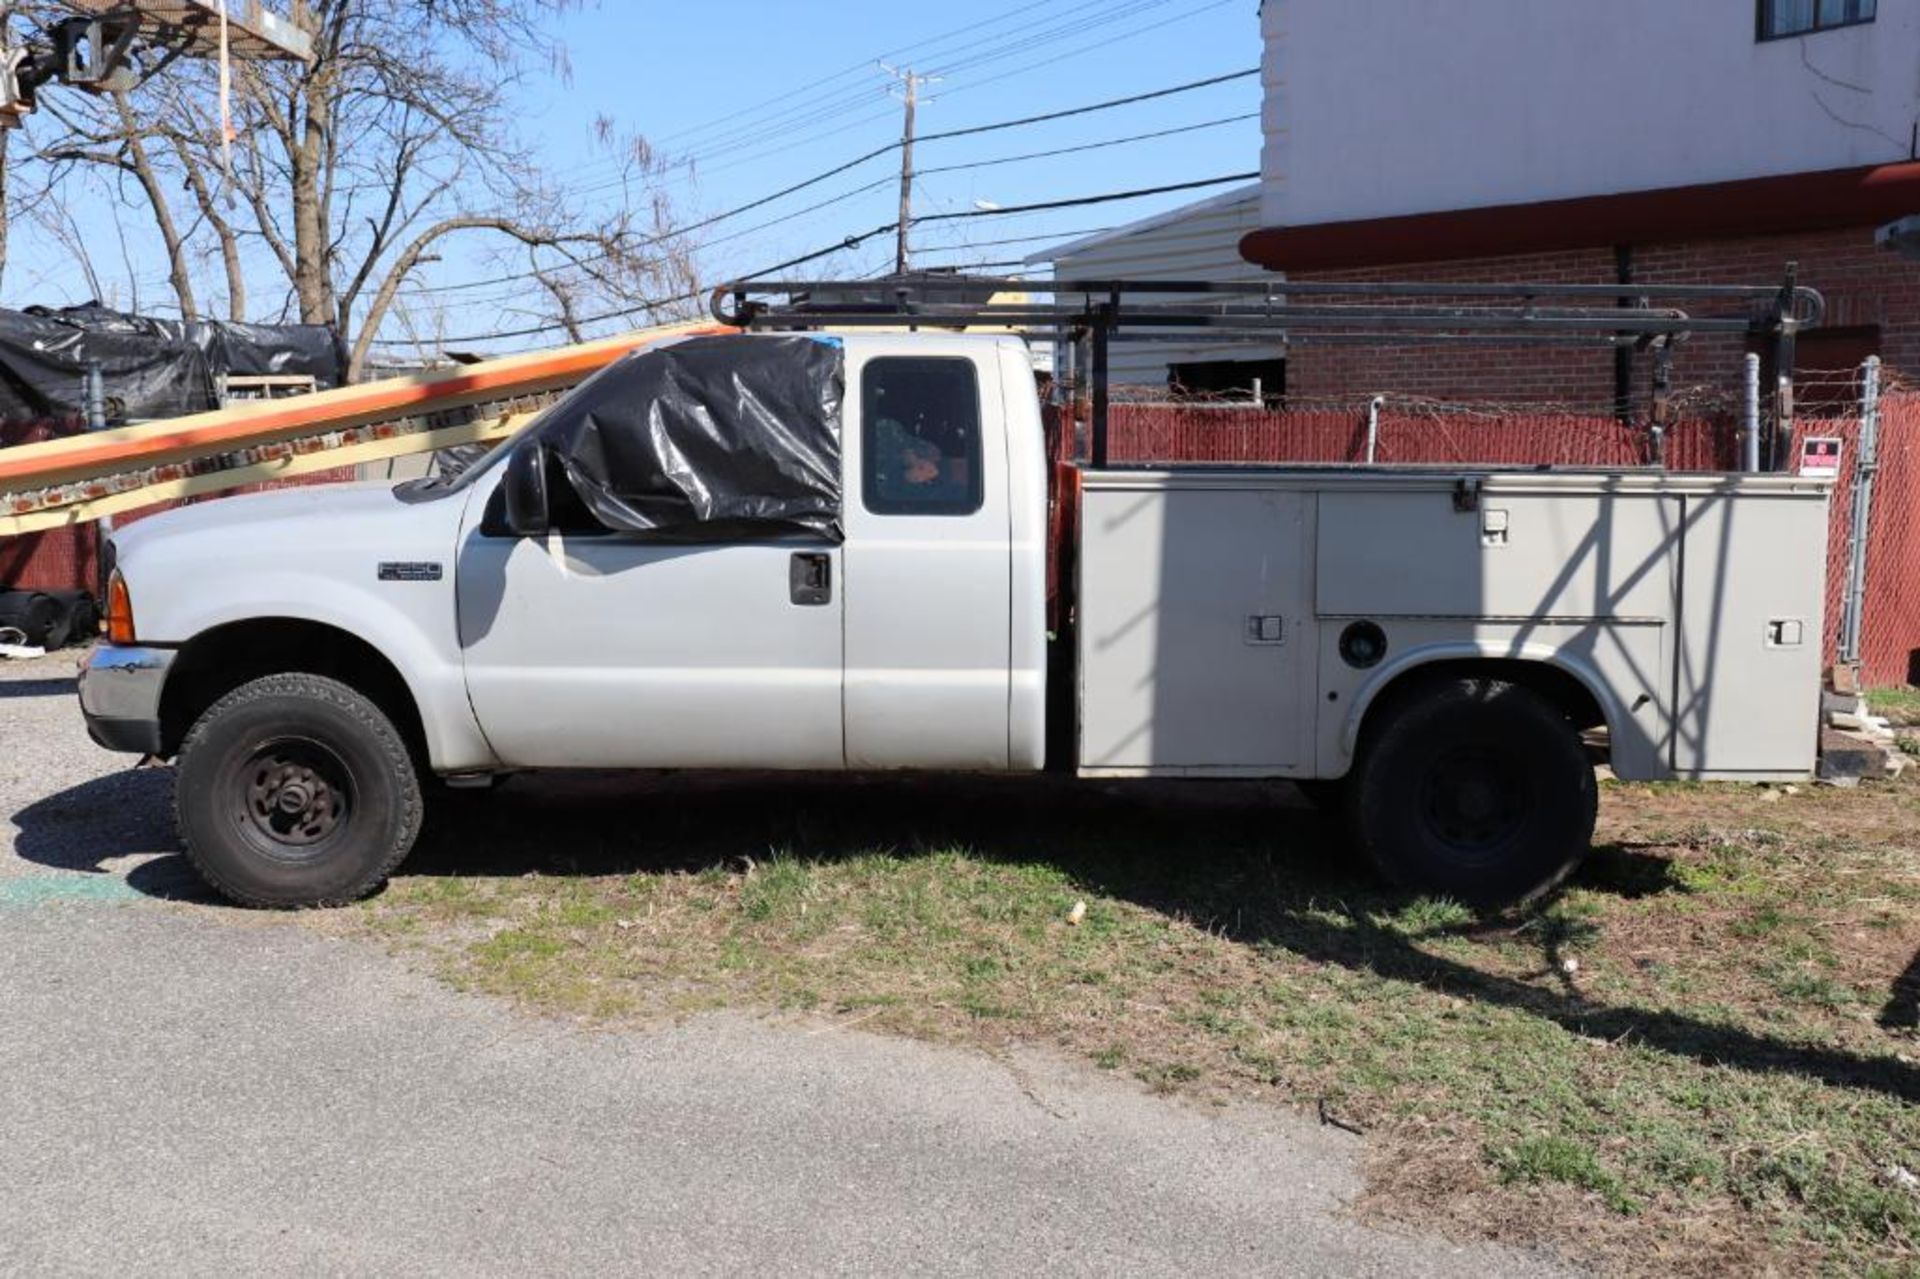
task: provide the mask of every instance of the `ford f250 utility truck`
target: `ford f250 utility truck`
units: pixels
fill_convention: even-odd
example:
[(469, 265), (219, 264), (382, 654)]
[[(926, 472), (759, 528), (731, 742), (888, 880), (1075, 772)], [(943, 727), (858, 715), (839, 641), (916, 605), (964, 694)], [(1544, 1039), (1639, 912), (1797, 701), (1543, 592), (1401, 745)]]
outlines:
[(779, 332), (695, 338), (631, 355), (597, 375), (453, 482), (290, 489), (178, 509), (119, 532), (109, 594), (109, 638), (86, 659), (79, 694), (93, 737), (106, 748), (177, 759), (176, 806), (186, 852), (212, 885), (240, 903), (281, 907), (343, 903), (372, 891), (402, 862), (422, 825), (424, 786), (536, 769), (1070, 770), (1089, 778), (1284, 778), (1342, 788), (1356, 846), (1396, 882), (1473, 901), (1514, 900), (1558, 881), (1586, 850), (1596, 812), (1595, 748), (1622, 779), (1799, 779), (1815, 764), (1827, 486), (1791, 476), (1289, 466), (1083, 470), (1064, 623), (1049, 629), (1049, 469), (1029, 352), (1019, 337), (872, 332), (839, 337)]

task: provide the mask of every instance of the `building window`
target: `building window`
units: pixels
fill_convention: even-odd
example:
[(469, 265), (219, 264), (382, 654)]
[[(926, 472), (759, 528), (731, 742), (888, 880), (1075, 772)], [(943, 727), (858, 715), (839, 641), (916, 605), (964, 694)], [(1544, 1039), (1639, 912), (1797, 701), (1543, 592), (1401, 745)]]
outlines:
[(1257, 399), (1269, 407), (1276, 407), (1285, 396), (1285, 359), (1252, 361), (1216, 361), (1173, 364), (1169, 366), (1169, 390), (1175, 401), (1235, 399)]
[(972, 361), (960, 358), (886, 357), (868, 361), (861, 375), (864, 461), (863, 493), (867, 510), (882, 515), (960, 516), (978, 511), (984, 503), (978, 381)]
[(1796, 36), (1825, 30), (1871, 22), (1876, 18), (1877, 0), (1759, 0), (1759, 39), (1766, 40)]

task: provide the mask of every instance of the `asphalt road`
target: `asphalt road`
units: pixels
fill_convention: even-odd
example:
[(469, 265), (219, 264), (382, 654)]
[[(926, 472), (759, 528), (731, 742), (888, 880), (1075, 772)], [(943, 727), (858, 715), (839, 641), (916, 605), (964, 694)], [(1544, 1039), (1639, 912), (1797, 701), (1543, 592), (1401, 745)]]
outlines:
[(645, 1032), (597, 1030), (528, 1015), (444, 987), (375, 948), (331, 938), (293, 918), (235, 912), (206, 901), (172, 845), (166, 771), (137, 772), (86, 742), (72, 698), (70, 657), (0, 668), (0, 951), (0, 1273), (336, 1273), (838, 1272), (1443, 1275), (1550, 1274), (1541, 1257), (1361, 1226), (1343, 1208), (1358, 1189), (1359, 1140), (1273, 1107), (1215, 1111), (1157, 1098), (1096, 1071), (1036, 1054), (1004, 1060), (837, 1030), (728, 1015)]

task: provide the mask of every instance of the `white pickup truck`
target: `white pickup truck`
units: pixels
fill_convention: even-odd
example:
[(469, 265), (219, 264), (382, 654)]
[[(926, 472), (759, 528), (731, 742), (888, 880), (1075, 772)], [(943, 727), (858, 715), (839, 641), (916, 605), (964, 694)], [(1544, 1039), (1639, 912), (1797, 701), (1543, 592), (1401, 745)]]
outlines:
[[(760, 335), (703, 338), (627, 356), (450, 484), (301, 488), (211, 502), (140, 521), (117, 535), (108, 638), (85, 662), (79, 694), (93, 738), (110, 749), (178, 759), (176, 811), (188, 855), (213, 886), (243, 904), (282, 907), (345, 903), (381, 885), (416, 840), (428, 781), (473, 785), (531, 768), (1074, 771), (1087, 778), (1285, 778), (1344, 793), (1356, 845), (1396, 882), (1473, 901), (1515, 900), (1554, 884), (1576, 864), (1592, 836), (1598, 750), (1622, 779), (1805, 777), (1815, 762), (1828, 489), (1790, 476), (1288, 466), (1086, 470), (1053, 497), (1029, 353), (1019, 338), (872, 332), (843, 338)], [(1078, 492), (1073, 540), (1050, 547), (1050, 505)], [(1064, 607), (1050, 628), (1047, 567), (1062, 550)]]

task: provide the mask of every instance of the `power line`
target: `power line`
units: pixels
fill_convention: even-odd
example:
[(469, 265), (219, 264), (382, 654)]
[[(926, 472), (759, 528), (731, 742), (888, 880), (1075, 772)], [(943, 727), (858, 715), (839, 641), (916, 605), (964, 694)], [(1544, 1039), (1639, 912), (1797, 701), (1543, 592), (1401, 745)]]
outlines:
[[(923, 215), (912, 220), (915, 224), (1018, 215), (1031, 212), (1102, 204), (1257, 179), (1258, 170), (1208, 179), (1013, 206)], [(857, 249), (868, 240), (894, 232), (897, 224), (887, 223), (866, 232), (845, 237), (841, 242), (736, 278), (758, 279), (841, 252)], [(705, 297), (704, 291), (653, 299), (574, 321), (576, 326), (592, 325), (616, 319), (626, 319), (679, 302)], [(513, 330), (440, 339), (440, 345), (482, 343), (568, 331), (567, 323), (555, 322)], [(390, 345), (416, 346), (420, 344), (401, 342)]]
[(937, 246), (927, 252), (969, 251), (974, 249), (1031, 243), (1047, 240), (1059, 240), (1072, 239), (1099, 234), (1116, 229), (1114, 225), (1099, 227), (972, 242), (965, 244)]
[[(1200, 90), (1258, 75), (1261, 69), (1253, 67), (1161, 89), (1048, 113), (965, 128), (919, 135), (919, 142), (942, 141), (1017, 128), (1095, 113)], [(803, 181), (739, 207), (682, 228), (680, 233), (694, 230), (774, 201), (899, 150), (901, 143), (897, 139)], [(616, 181), (599, 185), (574, 188), (574, 194), (590, 194), (622, 184)]]
[[(979, 135), (1105, 111), (1216, 86), (1260, 74), (1256, 67), (1133, 95), (1038, 115), (920, 136), (921, 143)], [(677, 239), (806, 190), (901, 148), (901, 140), (894, 141), (770, 194), (634, 244), (633, 249), (646, 248)], [(445, 293), (540, 277), (545, 270), (531, 270), (451, 284), (421, 287), (419, 294)], [(790, 215), (794, 217), (874, 188), (878, 182)], [(600, 252), (571, 261), (574, 266), (606, 260), (609, 255)], [(1102, 146), (1166, 135), (1144, 134), (1132, 139), (1115, 139)], [(1033, 157), (1013, 157), (1003, 162), (1009, 163)], [(551, 270), (566, 270), (566, 264), (556, 264)], [(983, 167), (991, 161), (977, 165), (952, 167)]]
[[(855, 89), (846, 101), (819, 106), (810, 111), (804, 106), (788, 111), (774, 127), (749, 127), (705, 146), (700, 157), (709, 160), (744, 151), (764, 153), (771, 144), (856, 108), (872, 98), (875, 91)], [(1034, 29), (1023, 29), (1014, 40), (997, 47), (1002, 50), (954, 65), (974, 66), (1001, 60), (1017, 52), (1045, 46), (1087, 26), (1085, 18)], [(1087, 9), (1098, 9), (1101, 26), (1121, 22), (1174, 0), (1090, 0), (1047, 21), (1054, 21)], [(947, 68), (938, 68), (934, 74), (945, 74)]]
[[(1153, 30), (1192, 18), (1236, 0), (1213, 0), (1200, 7), (1157, 22), (1123, 31), (1092, 43), (1064, 49), (1055, 41), (1028, 40), (1031, 45), (1047, 44), (1048, 52), (1045, 58), (1016, 67), (997, 75), (949, 90), (945, 96), (971, 91), (1039, 68), (1056, 66), (1062, 61), (1145, 34)], [(723, 172), (757, 160), (772, 152), (776, 148), (760, 146), (764, 139), (753, 138), (715, 152), (713, 156), (723, 155), (746, 148), (746, 154), (739, 159), (710, 170), (716, 172)], [(865, 114), (847, 125), (808, 135), (810, 141), (816, 141), (848, 131), (884, 118), (889, 113)], [(1102, 13), (1103, 24), (1131, 14), (1113, 15)], [(847, 107), (827, 115), (844, 114)]]
[(1027, 265), (1022, 258), (997, 261), (982, 261), (948, 264), (940, 264), (944, 266), (951, 266), (957, 270), (963, 272), (991, 269), (998, 269)]
[[(657, 299), (646, 300), (628, 307), (578, 319), (574, 322), (576, 326), (592, 325), (615, 319), (629, 319), (676, 303), (703, 298), (709, 295), (709, 290), (699, 290)], [(438, 339), (440, 346), (485, 343), (567, 331), (567, 323), (548, 323), (541, 325), (483, 334)], [(867, 237), (863, 236), (803, 255), (755, 272), (755, 276), (765, 275), (802, 265), (857, 246)], [(391, 344), (382, 342), (378, 345), (420, 346), (419, 342), (400, 342)]]
[[(781, 107), (800, 95), (870, 69), (875, 59), (863, 60), (794, 89), (786, 91), (704, 123), (661, 136), (657, 141), (662, 144), (679, 139), (696, 136), (745, 117), (757, 116), (771, 109)], [(910, 45), (878, 54), (879, 59), (899, 58), (911, 53), (917, 53), (955, 36), (998, 24), (1008, 18), (1028, 14), (1045, 4), (1022, 3), (995, 15)], [(1087, 3), (1077, 7), (1088, 8)]]
[[(1090, 227), (984, 240), (934, 245), (918, 251), (922, 254), (962, 253), (982, 249), (1056, 241), (1067, 241), (1100, 234), (1117, 229), (1117, 223), (1102, 226)], [(505, 303), (524, 296), (524, 291), (516, 291), (467, 303), (471, 308)], [(400, 295), (407, 301), (414, 302), (429, 296), (426, 290), (410, 289)], [(891, 183), (893, 179), (889, 177), (851, 194), (859, 194)], [(884, 275), (890, 269), (884, 265), (877, 273)], [(163, 279), (157, 286), (164, 289), (166, 283)], [(750, 228), (745, 234), (761, 228)], [(459, 284), (448, 288), (467, 287)], [(401, 340), (402, 345), (412, 344)]]
[[(1061, 22), (1043, 30), (1019, 32), (988, 51), (957, 61), (937, 65), (937, 73), (949, 76), (1026, 52), (1046, 48), (1051, 56), (1053, 45), (1089, 28), (1089, 24), (1082, 22)], [(1102, 15), (1098, 26), (1108, 29), (1131, 18), (1162, 8), (1174, 0), (1128, 0), (1124, 3), (1112, 3)]]
[[(705, 242), (701, 247), (709, 248), (769, 229), (894, 184), (898, 178), (888, 176), (838, 194), (772, 219), (743, 228)], [(568, 266), (581, 267), (607, 260), (610, 254), (592, 253), (548, 269), (522, 271), (502, 276), (486, 277), (443, 285), (422, 286), (410, 291), (413, 297), (422, 297), (492, 287), (506, 283), (540, 278), (554, 271), (564, 271)], [(686, 232), (676, 232), (649, 239), (634, 247), (645, 248), (678, 237)]]
[(981, 161), (935, 167), (918, 170), (921, 176), (970, 170), (1108, 148), (1119, 145), (1179, 135), (1259, 118), (1260, 112), (1250, 112), (1183, 126), (1072, 146)]
[(1260, 172), (1256, 170), (1216, 178), (1110, 193), (1087, 197), (1078, 197), (991, 209), (981, 209), (926, 215), (915, 219), (916, 223), (1011, 215), (1031, 212), (1092, 205), (1243, 181), (1250, 181), (1260, 177)]
[(1212, 2), (1163, 20), (1106, 37), (1092, 43), (1065, 50), (1050, 48), (1045, 58), (1030, 62), (993, 76), (964, 85), (951, 92), (958, 93), (975, 90), (1041, 67), (1049, 67), (1068, 59), (1122, 42), (1175, 23), (1185, 21), (1211, 10), (1219, 8), (1236, 0), (1212, 0)]
[[(865, 60), (793, 91), (772, 97), (747, 110), (759, 116), (774, 108), (780, 113), (770, 119), (743, 119), (738, 126), (699, 143), (696, 151), (686, 158), (691, 166), (744, 150), (753, 151), (885, 96), (878, 86), (866, 85), (835, 90), (809, 100), (804, 97), (809, 91), (871, 67), (873, 60)], [(1029, 4), (930, 39), (879, 54), (878, 60), (897, 59), (905, 55), (932, 56), (929, 51), (949, 38), (1045, 7), (1041, 4)], [(1070, 15), (1103, 8), (1111, 0), (1085, 0), (1038, 22), (1049, 22)], [(963, 44), (939, 56), (955, 57), (1000, 37), (990, 36)], [(658, 139), (660, 143), (709, 131), (718, 121)], [(866, 115), (854, 124), (868, 123), (879, 116)]]

